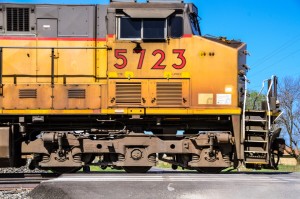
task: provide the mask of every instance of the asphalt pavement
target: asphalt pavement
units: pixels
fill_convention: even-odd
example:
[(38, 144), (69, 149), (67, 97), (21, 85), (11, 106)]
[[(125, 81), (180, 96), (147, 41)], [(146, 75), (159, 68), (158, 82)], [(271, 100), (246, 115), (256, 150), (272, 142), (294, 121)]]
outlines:
[(168, 198), (188, 199), (192, 198), (203, 199), (224, 199), (228, 198), (233, 199), (263, 199), (268, 198), (277, 199), (295, 199), (300, 198), (300, 173), (237, 173), (215, 174), (204, 174), (193, 172), (168, 172), (152, 170), (152, 172), (144, 174), (108, 173), (93, 173), (65, 174), (57, 178), (43, 182), (29, 194), (33, 199), (38, 198), (46, 198), (50, 199), (59, 198), (85, 199), (100, 198), (120, 198), (141, 199)]

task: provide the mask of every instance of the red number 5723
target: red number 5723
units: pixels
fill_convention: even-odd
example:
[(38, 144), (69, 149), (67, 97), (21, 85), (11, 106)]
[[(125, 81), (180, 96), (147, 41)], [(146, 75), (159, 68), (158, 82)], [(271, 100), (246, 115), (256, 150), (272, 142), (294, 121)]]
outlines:
[[(114, 54), (115, 58), (122, 60), (121, 64), (114, 64), (114, 66), (118, 69), (122, 69), (126, 67), (128, 62), (126, 57), (125, 54), (127, 53), (127, 49), (115, 49)], [(151, 69), (165, 69), (166, 67), (167, 66), (162, 64), (165, 59), (165, 52), (162, 50), (158, 49), (154, 51), (153, 50), (152, 55), (155, 57), (159, 57), (158, 61), (154, 64)], [(179, 64), (173, 64), (172, 67), (176, 69), (181, 69), (185, 67), (186, 63), (186, 59), (184, 55), (185, 51), (185, 49), (173, 49), (172, 53), (175, 54), (177, 54), (177, 58), (182, 62)], [(146, 51), (146, 49), (139, 50), (141, 51), (135, 52), (140, 54), (139, 63), (138, 61), (137, 69), (142, 69), (143, 64)]]

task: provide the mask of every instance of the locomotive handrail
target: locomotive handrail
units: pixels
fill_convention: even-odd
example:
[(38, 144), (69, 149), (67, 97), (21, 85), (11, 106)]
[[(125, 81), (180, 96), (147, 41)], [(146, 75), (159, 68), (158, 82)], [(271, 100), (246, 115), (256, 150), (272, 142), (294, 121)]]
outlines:
[[(274, 75), (272, 75), (271, 78), (271, 83), (270, 83), (266, 97), (267, 102), (268, 114), (270, 113), (270, 109), (269, 96), (271, 90), (274, 82)], [(269, 114), (268, 119), (268, 130), (272, 129), (271, 128), (271, 118)]]
[[(267, 109), (268, 113), (270, 112), (271, 108), (270, 109), (269, 95), (271, 91), (272, 87), (274, 83), (274, 80), (275, 76), (273, 75), (272, 74), (271, 79), (267, 79), (263, 80), (262, 85), (262, 87), (260, 91), (254, 100), (253, 109), (255, 109), (255, 105), (256, 101), (261, 94), (264, 88), (266, 80), (267, 81), (271, 81), (270, 86), (269, 84), (268, 90), (266, 95)], [(271, 118), (269, 115), (268, 120), (268, 130), (272, 129), (271, 128)]]
[(50, 47), (43, 46), (39, 47), (35, 47), (13, 46), (0, 46), (0, 49), (5, 49), (3, 48), (12, 49), (109, 49), (111, 48), (106, 46), (104, 47), (52, 47), (54, 46)]
[(244, 143), (245, 139), (245, 116), (246, 108), (247, 92), (247, 86), (248, 80), (246, 76), (247, 75), (244, 75), (245, 81), (245, 88), (244, 97), (243, 108), (242, 123), (242, 143)]
[(0, 96), (4, 95), (3, 94), (3, 89), (2, 74), (3, 74), (2, 70), (3, 68), (2, 67), (3, 61), (2, 56), (2, 52), (3, 50), (1, 46), (0, 49), (0, 90), (1, 88)]
[[(90, 49), (94, 50), (103, 49), (109, 49), (111, 48), (107, 46), (103, 47), (52, 47), (48, 47), (44, 46), (38, 47), (20, 46), (0, 46), (0, 95), (3, 95), (2, 88), (3, 90), (3, 49), (43, 49), (47, 49), (51, 50), (51, 85), (54, 85), (54, 80), (55, 76), (54, 71), (54, 59), (56, 58), (54, 54), (54, 50), (57, 49), (71, 50), (78, 49)], [(15, 75), (14, 77), (16, 77)]]

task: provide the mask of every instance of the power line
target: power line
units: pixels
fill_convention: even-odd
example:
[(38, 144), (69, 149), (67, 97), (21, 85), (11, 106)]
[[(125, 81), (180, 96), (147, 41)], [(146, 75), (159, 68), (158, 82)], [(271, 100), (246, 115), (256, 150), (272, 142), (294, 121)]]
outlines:
[(276, 64), (281, 62), (291, 56), (299, 52), (300, 50), (300, 49), (299, 49), (295, 51), (286, 56), (270, 65), (267, 67), (265, 67), (253, 74), (253, 75), (257, 75), (257, 74), (262, 72), (269, 68), (270, 67), (271, 67)]
[(294, 44), (298, 43), (294, 41), (299, 41), (298, 37), (299, 38), (300, 38), (300, 34), (299, 34), (297, 35), (291, 39), (286, 42), (278, 48), (274, 50), (270, 53), (260, 59), (255, 62), (254, 62), (253, 66), (257, 66), (260, 65), (270, 59), (274, 56), (281, 52), (282, 49), (286, 49), (287, 47), (291, 46), (290, 44), (294, 45)]

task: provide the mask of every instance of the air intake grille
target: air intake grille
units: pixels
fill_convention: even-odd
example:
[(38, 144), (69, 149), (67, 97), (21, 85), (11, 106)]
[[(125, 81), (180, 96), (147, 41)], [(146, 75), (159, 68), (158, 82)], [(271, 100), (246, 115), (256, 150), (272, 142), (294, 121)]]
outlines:
[(86, 96), (86, 90), (84, 89), (69, 89), (68, 92), (68, 98), (84, 99)]
[(119, 105), (125, 104), (128, 105), (140, 105), (141, 103), (141, 83), (135, 82), (131, 83), (127, 83), (117, 82), (116, 85), (116, 104)]
[(7, 23), (7, 31), (18, 31), (22, 32), (29, 31), (29, 8), (8, 8), (6, 9), (7, 13), (7, 17), (6, 15)]
[(156, 90), (157, 100), (157, 105), (174, 106), (182, 105), (182, 83), (180, 82), (159, 82), (158, 81)]
[(37, 89), (20, 89), (19, 92), (19, 98), (37, 98)]

